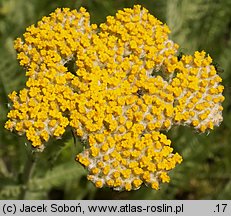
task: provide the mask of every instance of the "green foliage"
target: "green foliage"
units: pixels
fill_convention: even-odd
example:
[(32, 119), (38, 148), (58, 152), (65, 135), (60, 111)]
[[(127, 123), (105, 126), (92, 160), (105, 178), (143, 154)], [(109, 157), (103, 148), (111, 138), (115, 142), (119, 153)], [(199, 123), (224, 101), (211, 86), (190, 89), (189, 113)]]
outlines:
[[(187, 0), (168, 0), (164, 1), (158, 0), (153, 1), (147, 0), (140, 1), (136, 0), (69, 0), (65, 1), (33, 0), (1, 0), (0, 5), (0, 127), (0, 199), (17, 199), (24, 189), (26, 199), (160, 199), (231, 199), (231, 147), (230, 143), (231, 125), (231, 88), (230, 84), (231, 80), (231, 9), (231, 0), (197, 0), (193, 1)], [(168, 132), (174, 147), (184, 158), (184, 162), (171, 172), (171, 184), (162, 185), (161, 190), (156, 191), (143, 187), (137, 191), (127, 192), (115, 192), (108, 189), (96, 189), (91, 183), (86, 180), (86, 171), (74, 161), (75, 156), (81, 149), (79, 141), (74, 146), (71, 131), (61, 140), (54, 140), (50, 142), (44, 152), (40, 154), (33, 168), (28, 182), (23, 180), (24, 170), (25, 165), (30, 159), (31, 150), (24, 137), (20, 137), (4, 129), (4, 123), (7, 119), (8, 105), (7, 94), (14, 90), (20, 90), (25, 84), (25, 72), (18, 64), (13, 46), (14, 38), (22, 36), (26, 27), (38, 21), (42, 16), (47, 15), (57, 7), (69, 7), (73, 9), (82, 6), (86, 7), (91, 14), (91, 21), (98, 23), (104, 21), (106, 16), (115, 14), (117, 10), (126, 7), (130, 7), (137, 3), (146, 7), (157, 17), (168, 24), (172, 32), (171, 37), (183, 47), (182, 52), (192, 54), (194, 50), (206, 50), (224, 71), (221, 75), (225, 86), (224, 119), (222, 124), (208, 135), (201, 135), (188, 128), (179, 127)]]

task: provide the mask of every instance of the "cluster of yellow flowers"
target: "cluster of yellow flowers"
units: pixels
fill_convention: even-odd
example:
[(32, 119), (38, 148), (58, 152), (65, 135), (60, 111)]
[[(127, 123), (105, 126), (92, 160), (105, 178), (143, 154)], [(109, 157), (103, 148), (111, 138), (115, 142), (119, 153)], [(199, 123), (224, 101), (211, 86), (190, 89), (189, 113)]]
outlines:
[(28, 76), (27, 87), (19, 92), (18, 96), (16, 92), (11, 93), (9, 97), (13, 103), (13, 108), (8, 114), (9, 121), (7, 121), (5, 127), (11, 130), (15, 130), (20, 134), (26, 133), (27, 139), (32, 142), (33, 146), (43, 149), (43, 143), (48, 141), (51, 136), (59, 138), (65, 132), (65, 128), (69, 125), (69, 118), (67, 113), (75, 109), (76, 94), (71, 86), (71, 82), (75, 76), (65, 67), (65, 63), (76, 57), (78, 50), (83, 49), (81, 43), (95, 33), (89, 23), (89, 15), (82, 7), (79, 12), (66, 9), (58, 9), (48, 17), (44, 17), (38, 24), (36, 28), (34, 25), (29, 27), (24, 35), (24, 42), (19, 37), (15, 42), (15, 48), (19, 54), (18, 57), (20, 64), (26, 68), (26, 76)]
[[(51, 136), (60, 138), (68, 125), (74, 129), (77, 135), (88, 143), (87, 148), (81, 153), (77, 155), (76, 159), (89, 170), (88, 179), (98, 187), (108, 186), (116, 190), (129, 190), (138, 189), (143, 183), (150, 186), (154, 189), (159, 189), (159, 182), (169, 182), (168, 172), (178, 164), (182, 162), (182, 157), (171, 148), (171, 141), (161, 132), (168, 130), (174, 125), (185, 125), (192, 126), (202, 132), (219, 125), (222, 120), (222, 109), (221, 102), (225, 99), (222, 95), (223, 86), (219, 84), (222, 80), (212, 64), (212, 59), (204, 52), (195, 52), (194, 56), (183, 55), (181, 59), (177, 58), (178, 45), (168, 38), (169, 28), (154, 17), (144, 8), (136, 4), (132, 9), (128, 8), (118, 11), (116, 15), (107, 17), (107, 21), (98, 27), (94, 24), (90, 25), (89, 14), (81, 7), (79, 11), (66, 9), (58, 9), (48, 17), (44, 17), (36, 26), (29, 27), (24, 35), (24, 41), (17, 39), (15, 45), (21, 65), (26, 68), (28, 79), (25, 89), (21, 90), (18, 96), (15, 91), (9, 96), (14, 105), (9, 114), (5, 127), (10, 130), (15, 130), (19, 135), (25, 134), (34, 147), (42, 149)], [(68, 68), (67, 63), (73, 61), (75, 65), (75, 70)]]

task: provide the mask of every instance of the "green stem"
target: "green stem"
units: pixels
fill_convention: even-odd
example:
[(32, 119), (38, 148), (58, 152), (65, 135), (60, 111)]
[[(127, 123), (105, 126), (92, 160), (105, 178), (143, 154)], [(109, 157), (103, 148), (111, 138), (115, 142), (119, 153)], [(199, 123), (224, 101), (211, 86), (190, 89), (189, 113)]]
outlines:
[(74, 147), (76, 148), (77, 144), (76, 136), (74, 131), (73, 130), (72, 128), (71, 131), (74, 143)]
[(21, 190), (18, 198), (21, 200), (24, 200), (26, 198), (26, 194), (28, 189), (28, 184), (33, 172), (34, 168), (36, 164), (36, 155), (34, 154), (37, 154), (33, 152), (29, 154), (28, 155), (28, 156), (26, 164), (25, 164), (21, 180), (22, 184)]

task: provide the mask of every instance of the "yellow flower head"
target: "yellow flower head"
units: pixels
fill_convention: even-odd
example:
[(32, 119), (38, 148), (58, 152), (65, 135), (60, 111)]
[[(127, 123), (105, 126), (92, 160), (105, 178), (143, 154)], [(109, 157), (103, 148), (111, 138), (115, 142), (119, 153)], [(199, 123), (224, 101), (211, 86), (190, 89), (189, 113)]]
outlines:
[[(76, 159), (89, 170), (88, 179), (98, 187), (108, 186), (116, 190), (129, 190), (138, 189), (143, 183), (157, 190), (160, 182), (170, 182), (168, 172), (178, 164), (182, 162), (182, 157), (177, 153), (173, 153), (171, 142), (162, 132), (168, 130), (174, 125), (189, 125), (202, 132), (219, 125), (222, 120), (222, 109), (221, 102), (225, 99), (222, 95), (223, 86), (219, 84), (221, 80), (212, 63), (212, 59), (203, 52), (195, 52), (194, 56), (184, 55), (179, 61), (177, 57), (178, 45), (168, 38), (170, 31), (167, 26), (159, 21), (146, 10), (137, 4), (133, 9), (127, 8), (120, 11), (114, 16), (109, 16), (106, 21), (97, 28), (96, 24), (89, 25), (89, 15), (82, 7), (78, 12), (67, 9), (58, 9), (48, 17), (44, 17), (36, 26), (29, 27), (24, 35), (24, 41), (17, 39), (15, 45), (20, 63), (26, 68), (28, 77), (27, 87), (18, 94), (14, 92), (9, 96), (13, 103), (13, 108), (8, 115), (9, 119), (6, 124), (7, 129), (16, 130), (20, 135), (26, 133), (27, 138), (31, 141), (33, 146), (40, 148), (52, 136), (60, 138), (68, 125), (72, 127), (78, 136), (87, 141), (88, 145), (84, 151), (77, 155)], [(67, 64), (74, 61), (75, 68), (70, 69)]]
[(44, 142), (47, 142), (51, 136), (58, 138), (62, 136), (66, 128), (69, 124), (69, 117), (65, 114), (75, 107), (75, 98), (77, 93), (73, 91), (71, 84), (74, 76), (65, 65), (69, 60), (77, 58), (77, 52), (84, 47), (79, 42), (87, 44), (89, 36), (95, 32), (89, 22), (89, 15), (84, 8), (80, 8), (79, 13), (75, 10), (71, 11), (66, 8), (62, 10), (58, 9), (48, 17), (44, 17), (38, 23), (37, 28), (33, 25), (29, 27), (24, 35), (24, 40), (18, 38), (15, 42), (15, 48), (18, 53), (19, 64), (25, 67), (28, 78), (25, 89), (21, 90), (19, 93), (13, 92), (9, 96), (13, 104), (13, 108), (8, 114), (8, 120), (5, 127), (10, 130), (16, 130), (20, 135), (25, 133), (28, 140), (31, 141), (33, 146), (41, 148)]

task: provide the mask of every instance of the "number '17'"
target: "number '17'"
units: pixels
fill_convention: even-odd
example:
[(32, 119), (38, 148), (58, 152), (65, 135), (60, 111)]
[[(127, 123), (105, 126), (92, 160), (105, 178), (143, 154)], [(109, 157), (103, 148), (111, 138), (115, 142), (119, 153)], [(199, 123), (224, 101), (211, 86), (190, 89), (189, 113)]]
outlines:
[(218, 204), (216, 205), (217, 209), (217, 212), (225, 212), (225, 210), (227, 206), (227, 204)]

